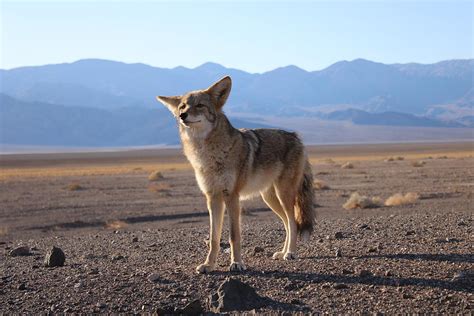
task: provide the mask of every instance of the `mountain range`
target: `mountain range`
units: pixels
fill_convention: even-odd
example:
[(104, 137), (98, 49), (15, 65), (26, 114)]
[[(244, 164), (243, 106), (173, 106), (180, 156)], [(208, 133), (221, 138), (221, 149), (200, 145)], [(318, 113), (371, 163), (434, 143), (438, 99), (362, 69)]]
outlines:
[(449, 60), (431, 64), (383, 64), (362, 59), (338, 62), (320, 71), (307, 71), (295, 66), (282, 67), (265, 73), (251, 73), (213, 63), (207, 63), (195, 68), (176, 67), (171, 69), (154, 67), (143, 64), (129, 64), (107, 60), (87, 59), (71, 63), (17, 68), (9, 70), (0, 70), (0, 109), (1, 117), (0, 143), (7, 144), (96, 146), (167, 144), (177, 144), (176, 124), (171, 116), (155, 99), (155, 95), (178, 95), (190, 90), (205, 88), (224, 75), (230, 75), (233, 80), (233, 90), (226, 106), (226, 111), (236, 126), (254, 127), (267, 125), (252, 118), (279, 117), (303, 117), (334, 121), (350, 122), (356, 125), (374, 125), (461, 128), (474, 126), (474, 89), (473, 84), (474, 60)]

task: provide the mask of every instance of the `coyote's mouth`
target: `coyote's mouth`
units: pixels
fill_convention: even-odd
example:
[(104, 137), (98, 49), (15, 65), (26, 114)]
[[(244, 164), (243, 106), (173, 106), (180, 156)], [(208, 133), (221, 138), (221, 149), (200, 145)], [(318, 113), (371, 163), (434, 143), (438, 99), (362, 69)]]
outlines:
[(201, 122), (201, 120), (194, 121), (182, 120), (183, 124), (187, 125), (189, 124), (193, 124)]

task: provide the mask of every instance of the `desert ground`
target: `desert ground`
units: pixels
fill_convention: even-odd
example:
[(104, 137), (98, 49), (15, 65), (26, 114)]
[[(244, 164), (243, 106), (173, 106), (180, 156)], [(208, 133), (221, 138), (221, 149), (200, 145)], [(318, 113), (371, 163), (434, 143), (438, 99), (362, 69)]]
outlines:
[[(214, 312), (279, 313), (430, 313), (469, 314), (474, 312), (474, 204), (474, 143), (434, 143), (309, 146), (308, 151), (313, 168), (318, 218), (314, 233), (309, 241), (298, 243), (298, 259), (291, 261), (277, 261), (270, 259), (273, 252), (280, 250), (284, 239), (283, 225), (260, 199), (243, 202), (243, 254), (248, 270), (241, 273), (228, 273), (229, 257), (228, 231), (225, 226), (217, 271), (206, 275), (196, 274), (195, 267), (204, 261), (207, 252), (208, 216), (204, 197), (197, 187), (192, 170), (179, 149), (137, 150), (133, 151), (48, 154), (13, 154), (0, 156), (0, 247), (4, 252), (0, 257), (0, 313), (113, 313), (204, 314)], [(235, 307), (227, 305), (217, 309), (210, 304), (210, 298), (225, 281), (238, 280), (252, 287), (260, 299), (246, 299)], [(62, 248), (66, 258), (64, 266), (48, 267), (42, 262), (51, 246)], [(354, 192), (374, 202), (349, 209), (342, 207)], [(12, 250), (25, 245), (28, 250), (22, 255), (12, 257)], [(396, 193), (411, 194), (409, 199), (386, 200)], [(149, 179), (150, 173), (160, 171), (155, 179)]]

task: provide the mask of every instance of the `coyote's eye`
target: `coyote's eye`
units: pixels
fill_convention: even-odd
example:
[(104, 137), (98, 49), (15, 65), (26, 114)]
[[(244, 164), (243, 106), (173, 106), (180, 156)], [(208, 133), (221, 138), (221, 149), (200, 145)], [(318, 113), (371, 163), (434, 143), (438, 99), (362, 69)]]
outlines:
[(197, 104), (196, 107), (198, 108), (202, 108), (206, 106), (202, 104), (201, 104)]

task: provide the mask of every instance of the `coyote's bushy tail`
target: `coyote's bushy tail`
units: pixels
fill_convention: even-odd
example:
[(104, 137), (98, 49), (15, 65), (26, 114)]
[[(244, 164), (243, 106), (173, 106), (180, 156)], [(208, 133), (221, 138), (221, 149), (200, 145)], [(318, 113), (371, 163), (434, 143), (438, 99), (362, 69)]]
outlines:
[(313, 177), (310, 163), (307, 160), (305, 164), (304, 174), (296, 197), (295, 204), (295, 218), (297, 226), (298, 232), (302, 239), (309, 239), (310, 234), (312, 233), (316, 215), (313, 204), (314, 195), (313, 184)]

